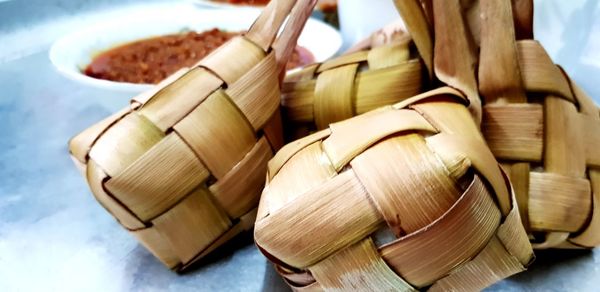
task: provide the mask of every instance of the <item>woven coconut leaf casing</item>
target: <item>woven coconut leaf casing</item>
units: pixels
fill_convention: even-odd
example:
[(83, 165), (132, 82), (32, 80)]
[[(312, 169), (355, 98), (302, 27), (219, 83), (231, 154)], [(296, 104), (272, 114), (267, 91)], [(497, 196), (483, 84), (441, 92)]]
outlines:
[[(245, 35), (234, 38), (191, 68), (181, 70), (150, 91), (133, 98), (132, 105), (82, 132), (70, 141), (70, 150), (74, 160), (86, 178), (95, 197), (123, 226), (169, 268), (181, 270), (244, 230), (252, 227), (268, 161), (283, 142), (279, 109), (279, 80), (302, 28), (317, 0), (283, 0), (270, 3)], [(279, 28), (290, 15), (281, 37), (275, 38)]]
[[(413, 37), (424, 59), (432, 59), (432, 71), (439, 80), (465, 93), (472, 102), (471, 108), (482, 120), (482, 131), (489, 146), (508, 174), (514, 187), (524, 225), (529, 232), (535, 248), (589, 248), (600, 244), (600, 135), (600, 119), (599, 110), (590, 98), (576, 85), (560, 67), (554, 64), (540, 43), (533, 39), (533, 4), (531, 0), (473, 1), (426, 1), (427, 5), (419, 5), (414, 1), (396, 1), (410, 31), (425, 32), (419, 37)], [(407, 6), (420, 6), (412, 10)], [(433, 13), (427, 11), (424, 7), (429, 7)]]
[(255, 240), (262, 252), (275, 263), (279, 272), (293, 288), (299, 291), (339, 290), (370, 291), (407, 291), (429, 287), (434, 291), (481, 289), (503, 278), (524, 270), (533, 255), (511, 188), (498, 163), (486, 145), (465, 104), (466, 100), (457, 90), (441, 88), (341, 122), (331, 124), (328, 128), (284, 146), (269, 163), (267, 183), (259, 207), (255, 229)]
[[(508, 173), (515, 189), (525, 226), (533, 235), (534, 248), (552, 248), (593, 247), (600, 244), (600, 145), (600, 117), (597, 106), (568, 76), (560, 67), (555, 65), (539, 42), (529, 39), (516, 40), (507, 35), (502, 42), (492, 39), (481, 38), (480, 91), (484, 100), (482, 130), (492, 150)], [(506, 73), (519, 78), (513, 82), (499, 82), (485, 75), (500, 73), (490, 71), (509, 67), (505, 62), (488, 56), (492, 41), (496, 47), (500, 43), (504, 43), (511, 48), (504, 50), (510, 59), (516, 61), (516, 67)], [(482, 33), (500, 36), (498, 26), (486, 25)], [(488, 10), (501, 10), (500, 5), (491, 5)]]
[(282, 109), (288, 138), (299, 138), (305, 136), (312, 131), (324, 129), (331, 123), (343, 120), (366, 112), (382, 106), (392, 104), (417, 94), (423, 91), (423, 66), (419, 60), (410, 37), (405, 33), (399, 30), (392, 40), (387, 40), (385, 44), (345, 54), (327, 61), (307, 66), (298, 71), (286, 76), (282, 88)]

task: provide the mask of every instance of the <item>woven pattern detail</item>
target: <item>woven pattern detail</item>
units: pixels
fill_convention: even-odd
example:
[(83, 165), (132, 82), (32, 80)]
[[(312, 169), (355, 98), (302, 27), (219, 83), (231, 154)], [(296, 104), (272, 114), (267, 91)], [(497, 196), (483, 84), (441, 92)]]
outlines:
[(600, 184), (597, 180), (600, 139), (600, 124), (597, 106), (568, 76), (560, 67), (554, 64), (542, 46), (533, 39), (533, 0), (514, 1), (507, 0), (489, 1), (430, 1), (408, 0), (395, 2), (404, 19), (422, 58), (433, 76), (446, 84), (463, 92), (471, 100), (470, 109), (477, 121), (482, 121), (482, 131), (489, 146), (508, 174), (513, 185), (524, 225), (529, 232), (535, 248), (569, 248), (592, 247), (600, 244)]
[(554, 65), (542, 46), (538, 42), (531, 40), (517, 41), (519, 67), (524, 89), (527, 94), (526, 101), (490, 102), (484, 106), (484, 116), (482, 129), (492, 151), (501, 162), (509, 175), (514, 186), (524, 225), (537, 236), (535, 247), (540, 248), (581, 246), (592, 247), (600, 244), (600, 211), (597, 206), (600, 201), (600, 182), (598, 178), (600, 163), (600, 118), (597, 108), (592, 101), (558, 66)]
[(413, 45), (409, 37), (405, 36), (389, 44), (340, 56), (320, 64), (313, 64), (287, 76), (282, 87), (282, 105), (286, 126), (293, 137), (301, 137), (312, 131), (326, 128), (329, 124), (340, 121), (385, 105), (392, 104), (422, 92), (422, 66), (418, 58), (411, 56), (411, 49)]
[(429, 287), (434, 290), (470, 290), (481, 289), (498, 280), (523, 270), (533, 256), (525, 231), (520, 223), (518, 208), (503, 174), (465, 106), (465, 98), (451, 88), (441, 88), (371, 112), (332, 125), (328, 128), (287, 145), (269, 162), (268, 181), (261, 199), (255, 229), (255, 240), (263, 252), (276, 263), (279, 272), (293, 288), (299, 291), (340, 290), (368, 291), (377, 290), (409, 291)]
[[(163, 263), (172, 269), (182, 269), (253, 224), (268, 162), (281, 143), (281, 126), (278, 114), (279, 92), (277, 64), (274, 52), (268, 53), (245, 37), (236, 37), (192, 68), (183, 70), (164, 81), (154, 90), (134, 98), (131, 109), (127, 109), (93, 126), (71, 140), (70, 145), (72, 155), (86, 177), (96, 199), (127, 229)], [(230, 58), (236, 60), (235, 66), (224, 66)]]

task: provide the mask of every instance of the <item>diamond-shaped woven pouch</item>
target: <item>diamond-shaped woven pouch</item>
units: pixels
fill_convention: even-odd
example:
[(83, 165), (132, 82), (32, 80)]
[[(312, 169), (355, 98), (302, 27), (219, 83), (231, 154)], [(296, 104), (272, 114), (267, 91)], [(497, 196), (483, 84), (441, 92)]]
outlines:
[[(383, 44), (375, 46), (367, 45), (364, 49), (345, 54), (321, 63), (312, 64), (286, 76), (282, 88), (282, 109), (284, 118), (286, 133), (290, 138), (299, 138), (317, 130), (325, 128), (331, 123), (343, 120), (385, 105), (393, 104), (423, 91), (423, 68), (409, 34), (396, 29), (393, 34), (388, 35)], [(373, 34), (373, 38), (384, 36), (382, 32)]]
[[(180, 270), (253, 225), (260, 193), (264, 184), (264, 174), (269, 160), (282, 143), (281, 123), (279, 113), (280, 90), (279, 81), (299, 34), (317, 0), (277, 0), (269, 4), (245, 35), (234, 38), (191, 68), (182, 70), (162, 82), (154, 89), (134, 98), (130, 107), (85, 130), (70, 141), (70, 150), (76, 164), (80, 167), (96, 199), (133, 235), (169, 268)], [(290, 15), (280, 37), (276, 39), (278, 30)]]
[(534, 256), (523, 226), (510, 184), (482, 137), (466, 106), (466, 100), (458, 91), (445, 87), (406, 100), (393, 106), (384, 107), (332, 125), (328, 128), (284, 146), (269, 163), (268, 179), (259, 207), (255, 229), (255, 240), (262, 252), (272, 261), (290, 286), (299, 291), (333, 290), (338, 291), (406, 291), (429, 288), (434, 291), (456, 291), (481, 289), (501, 279), (523, 270)]
[(600, 117), (598, 107), (568, 76), (560, 67), (554, 64), (540, 43), (533, 39), (533, 4), (532, 0), (466, 1), (451, 0), (447, 1), (425, 1), (428, 5), (419, 5), (418, 1), (396, 1), (420, 52), (424, 60), (430, 59), (430, 67), (439, 80), (464, 92), (472, 102), (471, 110), (482, 114), (482, 131), (489, 146), (508, 174), (513, 185), (524, 225), (529, 232), (535, 248), (583, 248), (600, 245)]

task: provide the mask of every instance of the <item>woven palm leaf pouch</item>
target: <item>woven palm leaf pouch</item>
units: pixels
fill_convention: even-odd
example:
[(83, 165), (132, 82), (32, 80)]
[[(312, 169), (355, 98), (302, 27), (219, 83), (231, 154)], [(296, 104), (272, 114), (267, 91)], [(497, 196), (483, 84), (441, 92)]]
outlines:
[[(493, 24), (482, 25), (482, 34), (496, 35), (493, 39), (481, 39), (479, 86), (484, 104), (482, 129), (490, 147), (508, 173), (513, 184), (525, 226), (530, 231), (535, 248), (589, 248), (600, 244), (600, 118), (597, 106), (569, 77), (560, 67), (554, 64), (540, 43), (523, 34), (517, 34), (517, 39)], [(490, 58), (490, 46), (507, 46), (503, 59)], [(510, 8), (495, 4), (485, 8), (491, 11), (509, 11)], [(514, 77), (501, 82), (490, 76), (500, 73)], [(521, 16), (516, 12), (517, 17), (524, 18), (523, 24), (531, 24), (530, 13)]]
[(436, 291), (481, 289), (501, 279), (524, 270), (533, 258), (533, 252), (521, 222), (519, 211), (509, 182), (485, 142), (467, 107), (468, 100), (457, 90), (444, 87), (407, 99), (393, 106), (384, 107), (329, 126), (325, 129), (284, 146), (269, 163), (267, 183), (260, 202), (255, 229), (255, 240), (259, 248), (273, 263), (289, 285), (297, 291), (411, 291), (421, 289)]
[[(181, 270), (253, 225), (260, 193), (263, 187), (267, 163), (282, 143), (281, 121), (279, 113), (280, 79), (302, 29), (316, 2), (311, 0), (274, 0), (266, 7), (246, 34), (234, 38), (191, 68), (182, 70), (162, 82), (154, 89), (132, 99), (131, 106), (94, 125), (72, 139), (69, 144), (73, 159), (84, 175), (96, 199), (126, 229), (163, 263), (169, 268)], [(285, 21), (285, 26), (277, 38), (278, 31)]]
[(352, 51), (324, 62), (309, 65), (297, 71), (287, 75), (282, 86), (282, 108), (285, 130), (288, 139), (300, 138), (318, 130), (324, 129), (331, 123), (337, 122), (382, 106), (392, 104), (423, 92), (423, 84), (427, 79), (417, 52), (409, 35), (399, 27), (390, 24), (387, 31), (383, 29), (375, 33), (362, 46), (353, 48)]
[(482, 132), (493, 153), (508, 174), (513, 185), (524, 225), (535, 248), (590, 248), (600, 244), (600, 123), (599, 110), (594, 103), (559, 66), (554, 64), (541, 44), (533, 39), (533, 4), (532, 0), (470, 1), (396, 1), (421, 54), (424, 59), (429, 59), (436, 77), (443, 82), (465, 93), (472, 102), (472, 111), (482, 113)]

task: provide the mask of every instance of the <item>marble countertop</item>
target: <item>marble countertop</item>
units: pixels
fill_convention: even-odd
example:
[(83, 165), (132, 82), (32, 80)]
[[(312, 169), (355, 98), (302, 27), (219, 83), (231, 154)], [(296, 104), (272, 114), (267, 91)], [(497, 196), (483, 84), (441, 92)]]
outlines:
[[(167, 270), (116, 223), (94, 199), (83, 179), (70, 160), (66, 144), (70, 137), (112, 112), (97, 100), (110, 96), (127, 100), (128, 94), (116, 93), (87, 87), (69, 80), (58, 74), (47, 59), (47, 45), (40, 45), (40, 49), (0, 63), (0, 291), (287, 291), (286, 287), (253, 244), (251, 234), (244, 234), (194, 266), (185, 274), (179, 275)], [(537, 260), (528, 272), (522, 273), (488, 288), (489, 291), (597, 291), (600, 284), (600, 248), (590, 251), (539, 251)], [(3, 4), (17, 5), (10, 1), (0, 3), (0, 14), (5, 13)]]

